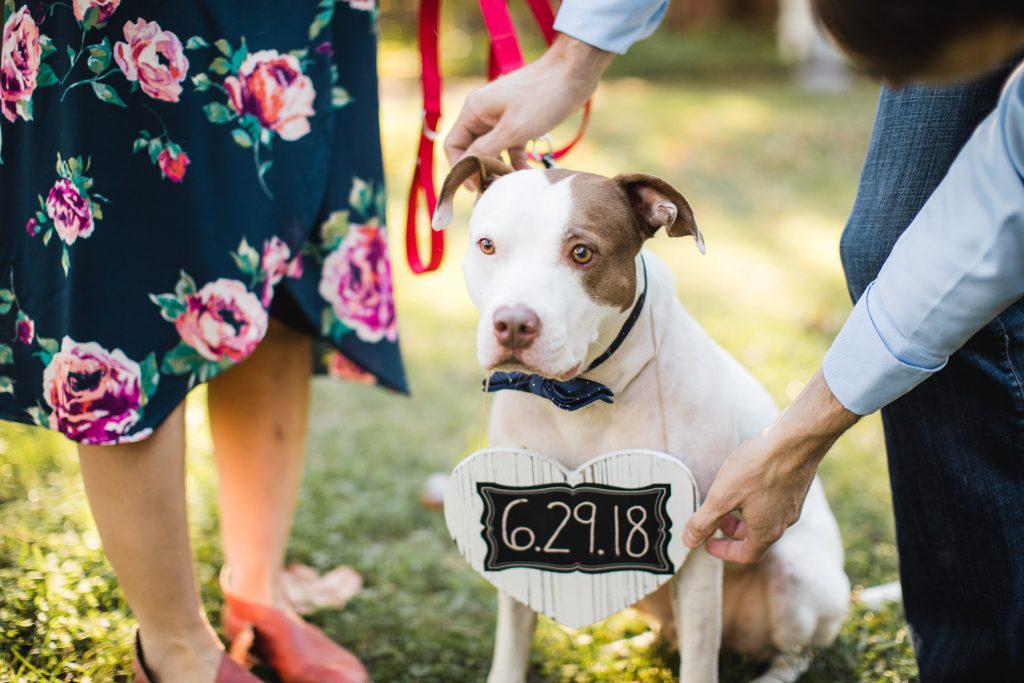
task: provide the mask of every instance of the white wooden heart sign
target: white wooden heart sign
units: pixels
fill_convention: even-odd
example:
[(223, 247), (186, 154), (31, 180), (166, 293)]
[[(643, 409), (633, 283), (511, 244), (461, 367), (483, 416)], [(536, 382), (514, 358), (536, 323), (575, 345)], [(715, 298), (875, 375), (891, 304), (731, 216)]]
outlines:
[(488, 581), (517, 600), (569, 627), (580, 628), (611, 616), (656, 590), (679, 570), (689, 551), (682, 541), (683, 526), (699, 505), (698, 487), (689, 469), (673, 457), (651, 450), (627, 450), (602, 455), (571, 471), (544, 455), (525, 450), (496, 448), (479, 450), (455, 467), (443, 502), (447, 527), (462, 554)]

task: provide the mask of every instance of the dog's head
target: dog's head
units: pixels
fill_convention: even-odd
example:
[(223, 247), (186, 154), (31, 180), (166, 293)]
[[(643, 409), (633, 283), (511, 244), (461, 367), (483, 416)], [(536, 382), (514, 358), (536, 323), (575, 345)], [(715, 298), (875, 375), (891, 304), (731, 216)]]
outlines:
[(686, 199), (666, 181), (646, 174), (628, 174), (611, 178), (561, 169), (516, 171), (499, 160), (469, 156), (454, 165), (443, 183), (433, 221), (436, 230), (451, 223), (453, 194), (467, 181), (474, 181), (480, 195), (471, 217), (469, 246), (463, 264), (468, 291), (481, 316), (477, 336), (478, 361), (485, 369), (525, 370), (551, 378), (568, 379), (583, 371), (588, 349), (610, 320), (617, 319), (636, 301), (638, 281), (636, 259), (644, 242), (664, 226), (670, 236), (692, 235), (703, 253), (703, 240)]

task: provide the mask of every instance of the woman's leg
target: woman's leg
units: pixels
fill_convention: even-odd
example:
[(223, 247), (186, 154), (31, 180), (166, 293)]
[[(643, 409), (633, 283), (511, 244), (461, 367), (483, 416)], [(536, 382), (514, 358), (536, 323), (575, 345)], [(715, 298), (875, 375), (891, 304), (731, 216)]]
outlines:
[(208, 622), (200, 602), (194, 576), (187, 522), (185, 486), (183, 405), (178, 407), (147, 441), (113, 446), (79, 446), (81, 470), (90, 504), (108, 558), (141, 628), (146, 664), (160, 682), (211, 683), (215, 678), (223, 651)]
[(211, 425), (220, 480), (220, 517), (225, 559), (231, 571), (231, 592), (250, 601), (284, 607), (278, 587), (301, 480), (307, 427), (312, 356), (311, 338), (271, 318), (268, 334), (251, 356), (234, 368), (211, 381), (208, 390)]

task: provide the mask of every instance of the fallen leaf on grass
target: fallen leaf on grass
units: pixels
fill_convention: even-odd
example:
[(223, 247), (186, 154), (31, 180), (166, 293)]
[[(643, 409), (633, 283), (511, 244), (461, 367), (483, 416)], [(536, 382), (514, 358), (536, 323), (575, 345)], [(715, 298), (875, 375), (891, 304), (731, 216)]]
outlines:
[(341, 565), (321, 575), (314, 568), (301, 564), (292, 564), (286, 568), (282, 577), (283, 589), (288, 600), (299, 614), (308, 614), (320, 608), (342, 608), (361, 591), (363, 583), (362, 576), (349, 565)]

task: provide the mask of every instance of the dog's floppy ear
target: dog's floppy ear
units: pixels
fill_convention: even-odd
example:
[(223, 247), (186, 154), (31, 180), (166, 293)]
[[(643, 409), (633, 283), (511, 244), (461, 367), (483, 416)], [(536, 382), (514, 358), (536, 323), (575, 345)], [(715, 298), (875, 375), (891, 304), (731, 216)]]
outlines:
[(432, 226), (436, 231), (447, 227), (451, 222), (453, 216), (452, 205), (454, 195), (458, 188), (470, 179), (474, 179), (479, 193), (483, 192), (499, 177), (513, 172), (515, 170), (499, 159), (488, 157), (481, 157), (470, 155), (462, 158), (451, 168), (442, 185), (437, 204), (432, 220)]
[(626, 191), (632, 208), (643, 226), (648, 230), (648, 236), (653, 236), (658, 229), (664, 227), (669, 235), (673, 237), (693, 235), (698, 249), (702, 254), (706, 251), (703, 237), (696, 224), (691, 207), (682, 194), (666, 181), (648, 174), (635, 173), (619, 175), (613, 179)]

